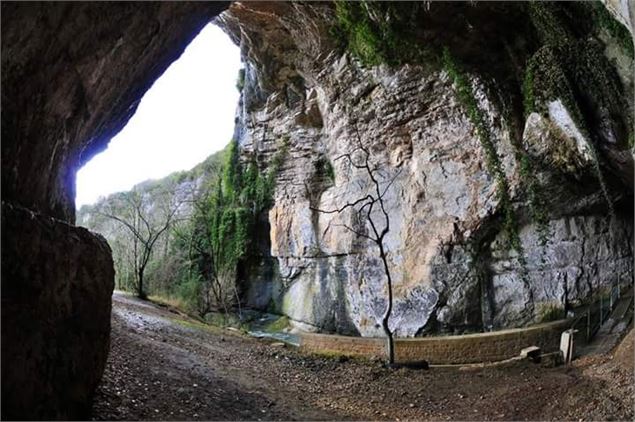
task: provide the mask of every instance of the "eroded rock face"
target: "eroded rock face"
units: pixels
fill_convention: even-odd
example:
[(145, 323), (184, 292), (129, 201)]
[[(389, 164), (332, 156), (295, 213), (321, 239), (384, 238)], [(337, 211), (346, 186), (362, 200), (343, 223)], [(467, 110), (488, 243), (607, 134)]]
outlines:
[(104, 239), (85, 230), (20, 207), (2, 203), (2, 418), (6, 420), (71, 419), (85, 418), (90, 410), (92, 394), (102, 375), (109, 349), (111, 298), (114, 274), (110, 248)]
[(141, 97), (205, 24), (228, 4), (221, 2), (199, 3), (33, 3), (3, 2), (1, 31), (2, 101), (2, 419), (88, 419), (93, 392), (102, 374), (108, 348), (111, 298), (114, 276), (110, 250), (104, 240), (85, 230), (73, 227), (75, 216), (75, 171), (104, 147), (133, 114)]
[[(528, 155), (541, 163), (532, 175), (523, 174), (511, 131), (491, 89), (487, 89), (477, 74), (467, 75), (494, 142), (518, 221), (523, 258), (509, 245), (501, 228), (502, 205), (487, 165), (485, 151), (446, 71), (414, 65), (366, 67), (335, 48), (329, 32), (333, 9), (328, 5), (234, 3), (219, 22), (241, 46), (246, 68), (246, 83), (238, 112), (237, 136), (245, 156), (255, 154), (264, 166), (283, 141), (291, 147), (276, 188), (275, 203), (269, 214), (271, 254), (277, 261), (277, 277), (269, 284), (259, 276), (246, 295), (252, 305), (263, 307), (263, 293), (270, 294), (272, 305), (306, 329), (375, 336), (383, 335), (379, 324), (386, 305), (385, 276), (376, 246), (352, 230), (370, 235), (372, 227), (349, 209), (341, 213), (325, 213), (317, 210), (335, 210), (374, 191), (366, 171), (354, 168), (343, 155), (349, 154), (360, 163), (359, 143), (370, 151), (370, 161), (386, 190), (385, 205), (391, 220), (385, 243), (395, 289), (394, 309), (390, 324), (397, 336), (412, 336), (435, 331), (458, 331), (520, 326), (543, 320), (553, 308), (563, 311), (613, 283), (632, 281), (632, 209), (618, 205), (629, 200), (630, 192), (615, 176), (607, 176), (610, 191), (604, 194), (596, 176), (589, 143), (558, 100), (548, 105), (548, 114), (528, 116), (521, 142)], [(547, 197), (548, 241), (541, 240), (545, 228), (532, 219), (527, 194), (528, 179), (534, 179)], [(633, 165), (630, 154), (618, 153), (625, 163), (617, 163), (615, 174), (624, 174), (622, 164)], [(607, 194), (618, 210), (612, 218), (607, 211)], [(376, 209), (370, 216), (378, 223), (382, 218)], [(333, 179), (325, 169), (325, 161), (333, 167)]]

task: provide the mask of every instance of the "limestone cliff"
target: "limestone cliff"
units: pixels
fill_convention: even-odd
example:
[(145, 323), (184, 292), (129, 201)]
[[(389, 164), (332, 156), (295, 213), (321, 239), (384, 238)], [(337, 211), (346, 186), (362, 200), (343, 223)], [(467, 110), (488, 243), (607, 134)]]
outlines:
[[(427, 46), (417, 59), (408, 49), (403, 60), (388, 48), (376, 63), (352, 53), (334, 35), (338, 18), (333, 4), (236, 2), (218, 18), (220, 24), (240, 46), (245, 63), (245, 83), (238, 111), (236, 135), (245, 157), (255, 155), (263, 167), (283, 141), (291, 148), (278, 180), (275, 203), (269, 214), (271, 258), (255, 263), (247, 299), (252, 306), (276, 308), (304, 328), (368, 336), (382, 335), (380, 322), (385, 306), (385, 277), (374, 245), (345, 226), (365, 234), (369, 223), (350, 211), (327, 214), (315, 210), (334, 210), (372, 192), (368, 175), (340, 157), (364, 144), (387, 192), (385, 198), (391, 225), (385, 244), (395, 286), (395, 309), (390, 323), (397, 336), (521, 326), (559, 315), (616, 283), (633, 282), (632, 160), (628, 138), (632, 130), (632, 45), (620, 48), (618, 36), (602, 27), (591, 9), (546, 4), (544, 9), (520, 4), (428, 3), (411, 13), (417, 19), (411, 46)], [(365, 20), (389, 33), (391, 20), (401, 12), (368, 8)], [(457, 76), (437, 58), (444, 49), (452, 52), (463, 71)], [(610, 82), (611, 94), (593, 89), (593, 71)], [(471, 107), (460, 94), (469, 91)], [(558, 39), (568, 50), (552, 45)], [(355, 46), (363, 57), (365, 45)], [(491, 142), (482, 139), (486, 131)]]

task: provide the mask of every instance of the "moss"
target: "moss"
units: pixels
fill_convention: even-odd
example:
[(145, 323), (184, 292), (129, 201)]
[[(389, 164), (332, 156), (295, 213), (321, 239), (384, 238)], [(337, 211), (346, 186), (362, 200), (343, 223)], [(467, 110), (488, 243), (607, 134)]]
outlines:
[(537, 323), (543, 323), (560, 320), (565, 318), (565, 313), (563, 308), (558, 305), (549, 304), (545, 305), (541, 305), (537, 313)]
[(497, 195), (503, 214), (503, 223), (504, 229), (507, 233), (510, 245), (514, 249), (522, 256), (522, 247), (518, 233), (517, 223), (509, 194), (509, 186), (487, 124), (483, 112), (478, 105), (471, 86), (465, 74), (460, 68), (447, 48), (443, 52), (443, 61), (445, 69), (453, 81), (459, 100), (467, 110), (468, 118), (477, 130), (477, 136), (486, 154), (486, 166), (489, 172), (495, 178)]
[[(619, 80), (613, 69), (604, 56), (596, 43), (585, 41), (576, 41), (556, 47), (548, 45), (541, 48), (529, 60), (525, 73), (524, 96), (525, 112), (537, 111), (543, 114), (547, 112), (547, 103), (559, 99), (569, 112), (581, 133), (588, 140), (593, 160), (594, 170), (611, 214), (613, 213), (613, 206), (601, 167), (601, 160), (598, 150), (596, 137), (590, 128), (595, 126), (593, 117), (583, 111), (580, 105), (586, 104), (586, 108), (610, 110), (616, 113), (629, 109), (624, 103)], [(630, 127), (630, 121), (626, 116), (623, 126)]]
[(356, 2), (339, 1), (335, 3), (335, 24), (332, 28), (331, 32), (339, 42), (341, 46), (348, 49), (366, 65), (370, 66), (385, 63), (389, 65), (397, 65), (417, 60), (421, 54), (421, 49), (414, 41), (414, 35), (420, 3), (412, 2), (387, 2), (365, 1)]
[(268, 324), (264, 327), (264, 331), (268, 333), (280, 332), (285, 330), (285, 329), (289, 327), (289, 320), (287, 316), (280, 316), (280, 317)]
[(321, 156), (315, 163), (316, 170), (316, 174), (327, 177), (330, 182), (334, 184), (335, 176), (334, 169), (329, 159), (325, 156)]
[(244, 88), (245, 82), (245, 70), (246, 69), (243, 68), (239, 69), (236, 84), (236, 89), (240, 92), (242, 92)]
[(186, 328), (191, 329), (202, 330), (211, 332), (216, 334), (223, 333), (219, 328), (219, 327), (203, 323), (190, 320), (185, 320), (178, 318), (171, 318), (175, 323)]
[[(523, 154), (520, 159), (520, 173), (522, 181), (525, 183), (528, 202), (532, 219), (532, 221), (536, 224), (539, 241), (544, 251), (544, 247), (548, 244), (551, 234), (549, 228), (549, 213), (546, 204), (546, 199), (543, 191), (540, 187), (535, 172), (536, 170), (528, 154)], [(540, 258), (544, 261), (544, 256)]]
[(269, 313), (275, 314), (278, 311), (276, 303), (272, 297), (267, 304), (266, 312)]
[(620, 46), (630, 58), (634, 58), (634, 53), (633, 40), (629, 30), (621, 23), (615, 19), (600, 1), (594, 1), (588, 5), (592, 10), (594, 22), (596, 29), (604, 29), (617, 41)]

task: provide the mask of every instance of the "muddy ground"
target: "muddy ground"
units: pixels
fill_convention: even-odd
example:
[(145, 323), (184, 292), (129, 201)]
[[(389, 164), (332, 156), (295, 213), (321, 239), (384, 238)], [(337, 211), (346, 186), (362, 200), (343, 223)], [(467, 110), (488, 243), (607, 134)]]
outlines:
[(572, 366), (551, 368), (526, 362), (486, 368), (433, 368), (429, 370), (384, 369), (379, 362), (335, 359), (311, 356), (237, 333), (203, 325), (166, 309), (119, 294), (114, 294), (113, 305), (111, 351), (103, 379), (97, 391), (93, 409), (93, 418), (99, 420), (361, 420), (633, 420), (634, 391), (632, 366), (623, 364), (633, 361), (633, 348), (623, 347), (617, 352), (618, 360), (608, 356), (578, 359)]

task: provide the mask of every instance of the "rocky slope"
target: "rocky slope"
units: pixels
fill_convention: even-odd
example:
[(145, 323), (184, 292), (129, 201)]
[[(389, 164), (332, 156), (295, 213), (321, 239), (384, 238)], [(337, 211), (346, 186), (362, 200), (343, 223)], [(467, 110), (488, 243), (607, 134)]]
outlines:
[[(427, 10), (418, 11), (417, 45), (430, 45), (434, 54), (447, 47), (461, 64), (473, 107), (463, 101), (461, 81), (438, 60), (367, 64), (338, 43), (332, 32), (337, 18), (332, 4), (234, 3), (219, 19), (219, 23), (240, 46), (246, 67), (244, 89), (238, 110), (236, 135), (245, 157), (255, 155), (263, 167), (282, 142), (290, 144), (289, 156), (278, 179), (274, 205), (269, 216), (271, 258), (254, 263), (248, 297), (251, 306), (276, 308), (303, 328), (367, 336), (383, 335), (379, 324), (386, 305), (385, 276), (375, 245), (364, 238), (371, 230), (368, 220), (349, 209), (341, 213), (327, 213), (374, 192), (367, 172), (352, 166), (344, 153), (360, 161), (359, 145), (368, 148), (370, 164), (376, 167), (391, 225), (385, 243), (395, 289), (394, 311), (390, 324), (398, 336), (520, 326), (563, 315), (563, 310), (587, 300), (613, 284), (633, 282), (632, 160), (627, 139), (631, 130), (632, 56), (589, 10), (565, 9), (543, 16), (526, 6), (430, 3)], [(581, 71), (589, 84), (596, 80), (583, 74), (587, 71), (610, 76), (615, 96), (588, 89), (591, 97), (579, 95), (576, 76), (566, 67), (549, 67), (549, 53)], [(583, 51), (600, 52), (581, 65), (579, 53), (561, 59), (549, 43), (556, 38)], [(532, 108), (523, 113), (522, 85), (532, 65)], [(569, 91), (550, 90), (552, 74), (566, 75)], [(570, 15), (587, 18), (586, 25), (572, 23)], [(388, 15), (371, 16), (369, 22), (385, 22)], [(370, 215), (376, 224), (381, 220), (377, 209)], [(483, 132), (488, 132), (491, 143), (483, 142)], [(546, 29), (537, 24), (545, 21), (553, 25)], [(484, 124), (478, 126), (472, 107)]]

